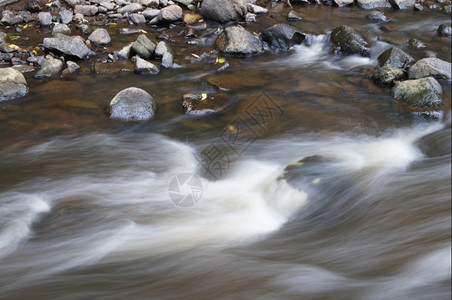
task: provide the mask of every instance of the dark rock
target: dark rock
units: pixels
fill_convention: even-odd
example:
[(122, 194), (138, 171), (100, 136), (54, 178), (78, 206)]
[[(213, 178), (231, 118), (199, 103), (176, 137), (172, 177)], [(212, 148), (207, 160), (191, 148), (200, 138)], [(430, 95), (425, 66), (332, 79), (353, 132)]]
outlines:
[(76, 14), (81, 14), (84, 16), (93, 16), (97, 14), (98, 12), (98, 7), (94, 5), (75, 5), (74, 12)]
[(139, 33), (140, 31), (140, 29), (134, 28), (120, 28), (120, 34), (128, 35), (133, 34)]
[(216, 112), (222, 109), (226, 105), (227, 101), (227, 95), (225, 94), (207, 95), (209, 94), (184, 94), (182, 104), (185, 114), (204, 114), (209, 113)]
[(57, 75), (62, 71), (63, 67), (63, 63), (61, 60), (52, 58), (47, 60), (46, 60), (42, 65), (39, 71), (35, 74), (34, 78), (38, 78), (37, 79), (41, 78), (52, 77)]
[(296, 44), (300, 44), (306, 39), (306, 35), (294, 27), (284, 24), (275, 24), (269, 28), (264, 31), (261, 35), (262, 40), (269, 44), (270, 48), (276, 50), (287, 51)]
[(14, 57), (14, 53), (0, 53), (0, 60), (3, 61), (9, 61), (7, 62), (12, 61), (10, 60)]
[(11, 100), (16, 98), (23, 97), (28, 91), (27, 83), (23, 75), (18, 71), (13, 68), (0, 68), (0, 102), (3, 101)]
[(88, 38), (88, 40), (92, 42), (94, 44), (99, 47), (103, 47), (109, 45), (111, 42), (111, 38), (107, 31), (108, 30), (106, 30), (102, 28), (98, 28), (92, 32)]
[(52, 22), (52, 15), (48, 12), (40, 12), (38, 15), (38, 19), (40, 24), (44, 27), (46, 26), (50, 26)]
[(350, 27), (344, 25), (334, 29), (331, 34), (331, 39), (332, 43), (336, 46), (336, 52), (339, 51), (345, 54), (359, 54), (362, 56), (370, 56), (370, 51), (368, 47), (368, 43), (364, 39), (357, 31)]
[(72, 21), (73, 15), (69, 10), (63, 9), (65, 10), (61, 10), (59, 14), (59, 21), (63, 24), (68, 24)]
[(215, 43), (217, 47), (223, 54), (237, 56), (249, 56), (259, 54), (263, 52), (263, 45), (261, 39), (246, 30), (240, 26), (231, 26), (224, 29), (224, 31), (220, 34)]
[(236, 21), (242, 18), (246, 14), (247, 10), (244, 0), (204, 0), (201, 5), (200, 14), (206, 19), (214, 21), (221, 23), (226, 23), (232, 21)]
[(72, 34), (71, 33), (71, 29), (65, 24), (63, 24), (57, 23), (52, 30), (52, 35), (55, 36), (59, 34), (68, 35)]
[(132, 61), (134, 64), (134, 72), (138, 74), (149, 75), (155, 75), (159, 73), (160, 71), (157, 66), (137, 56), (132, 57)]
[(437, 30), (438, 34), (442, 36), (451, 37), (452, 35), (452, 29), (450, 25), (445, 24), (441, 24), (438, 28)]
[(130, 13), (136, 13), (134, 12), (142, 11), (143, 9), (142, 5), (138, 3), (132, 3), (118, 9), (117, 12), (121, 14)]
[(159, 21), (166, 22), (175, 22), (181, 20), (183, 20), (183, 13), (182, 8), (177, 5), (170, 5), (166, 7), (161, 9), (159, 15), (157, 16), (159, 20)]
[(357, 4), (360, 8), (365, 9), (371, 9), (380, 8), (391, 7), (391, 5), (389, 1), (387, 0), (357, 0)]
[(144, 35), (143, 34), (138, 36), (137, 40), (132, 44), (132, 50), (140, 57), (144, 59), (147, 59), (151, 57), (154, 52), (156, 45), (152, 42)]
[(412, 8), (415, 5), (416, 1), (417, 0), (389, 0), (390, 3), (394, 8), (403, 10), (404, 9)]
[(404, 103), (411, 108), (428, 108), (426, 109), (436, 108), (441, 101), (439, 96), (442, 92), (440, 84), (432, 77), (425, 78), (413, 80), (408, 80), (397, 83), (392, 89), (392, 93), (395, 99)]
[(392, 47), (383, 52), (378, 58), (378, 59), (380, 66), (386, 65), (387, 64), (391, 65), (397, 68), (403, 68), (409, 64), (410, 63), (414, 61), (414, 59), (398, 47)]
[(394, 81), (403, 79), (405, 76), (405, 72), (403, 69), (394, 67), (394, 66), (388, 64), (376, 70), (376, 71), (373, 76), (373, 79), (378, 83), (382, 85), (388, 85), (393, 84)]
[(42, 9), (42, 5), (40, 0), (28, 0), (25, 6), (25, 8), (27, 11), (34, 12), (38, 12)]
[(150, 119), (154, 117), (157, 107), (157, 103), (150, 94), (143, 90), (139, 88), (134, 87), (130, 87), (121, 91), (111, 100), (110, 105), (110, 118), (119, 120), (124, 121), (145, 121)]
[(43, 45), (46, 48), (52, 50), (56, 50), (61, 52), (67, 55), (75, 56), (81, 59), (85, 58), (86, 56), (90, 54), (90, 50), (88, 48), (85, 44), (83, 39), (79, 36), (75, 36), (67, 37), (59, 36), (61, 37), (48, 38), (44, 38)]
[(385, 16), (383, 12), (379, 11), (373, 11), (365, 15), (367, 19), (374, 20), (385, 22), (387, 21), (387, 17)]
[(451, 126), (449, 121), (449, 124), (446, 124), (446, 127), (422, 137), (415, 141), (415, 145), (419, 147), (421, 151), (429, 157), (439, 157), (443, 156), (450, 155), (451, 151)]
[(173, 55), (169, 52), (165, 52), (163, 55), (161, 63), (161, 66), (165, 68), (172, 68), (173, 66)]
[(146, 23), (146, 17), (141, 14), (134, 13), (129, 15), (129, 20), (133, 23), (137, 25), (144, 24)]
[(410, 79), (415, 79), (427, 77), (433, 77), (437, 79), (451, 79), (451, 63), (442, 60), (437, 58), (423, 58), (415, 63), (414, 65), (409, 68), (408, 73)]
[(5, 42), (6, 37), (7, 39), (7, 34), (3, 32), (0, 31), (0, 44), (4, 44)]

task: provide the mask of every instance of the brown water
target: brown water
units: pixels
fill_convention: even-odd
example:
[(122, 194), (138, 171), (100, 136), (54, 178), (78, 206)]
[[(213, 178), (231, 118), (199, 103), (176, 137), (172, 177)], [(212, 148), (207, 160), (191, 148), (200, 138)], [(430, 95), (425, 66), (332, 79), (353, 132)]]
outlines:
[[(384, 11), (392, 21), (383, 25), (364, 19), (365, 12), (357, 8), (296, 7), (305, 20), (293, 25), (312, 35), (311, 43), (298, 46), (289, 53), (269, 54), (247, 59), (225, 58), (231, 66), (220, 73), (210, 59), (195, 59), (190, 53), (200, 54), (212, 50), (213, 37), (198, 30), (198, 46), (182, 42), (187, 28), (180, 25), (166, 30), (180, 69), (164, 70), (156, 77), (144, 77), (128, 72), (112, 75), (84, 72), (74, 80), (33, 80), (32, 73), (26, 74), (31, 92), (21, 100), (0, 103), (0, 299), (80, 299), (84, 298), (213, 299), (450, 299), (451, 268), (450, 225), (451, 173), (450, 150), (426, 155), (420, 149), (428, 144), (416, 140), (434, 132), (434, 151), (450, 144), (450, 82), (442, 81), (445, 116), (433, 121), (414, 116), (396, 105), (388, 89), (378, 87), (368, 78), (369, 70), (377, 65), (376, 57), (394, 42), (417, 59), (424, 57), (423, 50), (411, 48), (406, 42), (413, 37), (422, 41), (442, 59), (451, 61), (451, 39), (436, 36), (438, 24), (449, 22), (449, 16), (440, 12)], [(146, 123), (128, 124), (110, 120), (104, 111), (117, 91), (130, 86), (140, 87), (150, 92), (160, 105), (156, 118)], [(361, 31), (372, 44), (372, 58), (334, 56), (329, 52), (328, 32), (344, 23)], [(193, 117), (183, 115), (181, 95), (188, 92), (228, 94), (227, 106), (219, 113)], [(202, 182), (202, 195), (196, 206), (185, 208), (174, 205), (168, 193), (170, 180), (181, 173), (195, 174)], [(326, 157), (332, 162), (314, 166), (315, 179), (308, 184), (300, 178), (288, 182), (283, 175), (285, 167), (311, 155)], [(228, 165), (215, 180), (204, 171), (200, 161), (206, 162), (206, 151), (218, 145), (229, 158)], [(247, 26), (250, 31), (260, 32), (269, 25), (285, 21), (285, 11), (274, 10), (273, 15), (259, 18), (259, 23)], [(118, 49), (135, 39), (137, 35), (118, 35), (120, 24), (110, 29), (113, 34), (112, 49)], [(253, 122), (251, 108), (269, 109), (261, 100), (271, 104), (272, 113), (264, 123)], [(228, 133), (239, 129), (246, 137), (228, 149)], [(19, 46), (41, 41), (48, 31), (38, 36), (30, 35), (30, 41), (16, 41)], [(162, 33), (145, 27), (152, 37)], [(90, 62), (81, 63), (83, 69), (90, 70)], [(207, 33), (217, 29), (210, 23)]]

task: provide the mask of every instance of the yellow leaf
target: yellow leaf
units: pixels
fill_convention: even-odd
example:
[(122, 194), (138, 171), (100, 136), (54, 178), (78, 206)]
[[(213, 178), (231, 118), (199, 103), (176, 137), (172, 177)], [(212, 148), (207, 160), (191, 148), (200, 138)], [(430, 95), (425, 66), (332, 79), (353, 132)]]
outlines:
[(12, 49), (19, 51), (23, 50), (18, 46), (14, 44), (6, 43), (7, 46)]
[(222, 64), (226, 61), (224, 58), (217, 58), (219, 63)]
[(27, 24), (23, 26), (23, 29), (26, 29), (30, 26)]
[(302, 161), (298, 162), (297, 162), (291, 165), (297, 166), (301, 166), (304, 165), (304, 162), (300, 162)]
[(37, 55), (39, 53), (35, 50), (34, 50), (31, 52), (35, 55)]
[(142, 29), (140, 29), (139, 32), (142, 33), (147, 34), (147, 31), (146, 31)]
[(118, 24), (114, 22), (109, 22), (108, 25), (115, 26)]
[(207, 100), (207, 94), (206, 93), (202, 93), (201, 95), (202, 97), (201, 96), (201, 101), (205, 100), (206, 98)]
[(233, 125), (228, 125), (228, 130), (234, 133), (237, 133), (237, 128)]
[(258, 37), (261, 35), (255, 32), (253, 32), (254, 35)]
[(192, 56), (196, 58), (199, 58), (199, 55), (192, 53), (191, 54)]
[(313, 184), (317, 184), (321, 182), (321, 179), (319, 178), (317, 178), (312, 181)]
[(20, 38), (20, 36), (10, 36), (9, 39), (12, 40), (16, 40)]

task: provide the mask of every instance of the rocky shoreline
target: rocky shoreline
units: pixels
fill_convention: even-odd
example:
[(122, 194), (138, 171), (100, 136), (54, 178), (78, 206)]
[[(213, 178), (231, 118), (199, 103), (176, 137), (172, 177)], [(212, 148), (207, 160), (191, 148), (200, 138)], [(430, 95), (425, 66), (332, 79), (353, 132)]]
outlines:
[[(48, 1), (33, 0), (23, 1), (0, 0), (1, 14), (0, 22), (3, 28), (0, 32), (0, 102), (13, 100), (25, 96), (29, 89), (22, 73), (32, 73), (35, 80), (58, 78), (71, 80), (82, 74), (93, 72), (101, 73), (106, 69), (110, 72), (131, 71), (143, 76), (158, 76), (161, 68), (169, 69), (182, 67), (171, 48), (175, 46), (164, 34), (165, 29), (180, 26), (184, 28), (182, 32), (184, 43), (196, 43), (194, 38), (200, 30), (208, 31), (207, 39), (212, 40), (212, 46), (199, 45), (207, 59), (217, 65), (220, 72), (229, 67), (226, 57), (248, 57), (270, 52), (283, 55), (295, 45), (309, 42), (309, 34), (293, 25), (302, 18), (291, 7), (307, 5), (356, 6), (367, 11), (366, 18), (371, 22), (387, 22), (386, 16), (379, 8), (392, 8), (400, 10), (438, 10), (450, 15), (451, 7), (449, 0), (427, 1), (403, 0), (319, 0), (311, 1), (195, 0), (98, 0), (84, 1), (80, 0)], [(451, 63), (438, 58), (428, 57), (416, 60), (395, 45), (378, 56), (379, 65), (370, 75), (378, 85), (389, 87), (395, 100), (414, 113), (434, 117), (441, 111), (441, 85), (438, 80), (451, 84)], [(145, 90), (127, 89), (121, 92), (112, 100), (110, 110), (111, 118), (127, 121), (137, 121), (150, 120), (155, 114), (158, 104)], [(363, 35), (351, 27), (344, 25), (331, 29), (330, 40), (332, 53), (336, 55), (349, 55), (370, 56), (370, 45)], [(187, 114), (217, 111), (225, 104), (224, 95), (187, 95), (182, 96), (182, 106)], [(258, 22), (260, 17), (271, 14), (273, 8), (281, 5), (289, 9), (285, 23), (277, 23), (260, 32), (250, 31), (247, 25)], [(119, 32), (124, 35), (136, 34), (136, 39), (117, 50), (110, 49), (113, 31), (119, 30), (115, 26), (120, 27)], [(51, 37), (45, 37), (37, 44), (29, 44), (25, 36), (32, 31), (51, 30)], [(441, 24), (437, 30), (437, 37), (451, 39), (451, 24)], [(416, 46), (422, 47), (422, 41), (410, 41)], [(131, 101), (135, 96), (140, 101)], [(200, 55), (193, 54), (198, 60)], [(121, 113), (115, 112), (120, 107)]]

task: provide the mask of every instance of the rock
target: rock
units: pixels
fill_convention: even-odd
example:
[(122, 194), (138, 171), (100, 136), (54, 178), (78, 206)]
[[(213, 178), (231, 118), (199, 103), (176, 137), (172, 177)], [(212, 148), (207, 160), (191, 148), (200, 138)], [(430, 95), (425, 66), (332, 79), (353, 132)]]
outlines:
[(416, 2), (416, 0), (389, 0), (390, 3), (394, 8), (403, 10), (404, 9), (413, 8)]
[(411, 108), (436, 108), (441, 101), (439, 96), (442, 92), (440, 84), (433, 77), (421, 78), (423, 79), (408, 80), (400, 82), (393, 87), (391, 91), (395, 99), (404, 103)]
[(132, 61), (134, 64), (134, 72), (138, 74), (150, 75), (154, 75), (158, 74), (160, 70), (159, 71), (158, 67), (151, 63), (137, 56), (132, 57)]
[(74, 9), (74, 13), (77, 14), (81, 14), (84, 16), (95, 16), (98, 12), (98, 7), (94, 5), (76, 5)]
[(409, 64), (410, 63), (414, 61), (414, 59), (409, 55), (399, 48), (397, 47), (393, 47), (388, 49), (378, 56), (378, 61), (381, 67), (382, 66), (388, 64), (393, 66), (397, 68), (403, 68)]
[(157, 103), (150, 94), (143, 90), (139, 88), (134, 87), (130, 87), (121, 91), (111, 100), (110, 105), (110, 118), (119, 120), (124, 121), (145, 121), (153, 118), (157, 109)]
[(385, 22), (387, 21), (387, 17), (385, 16), (383, 12), (379, 11), (373, 11), (365, 15), (367, 19), (380, 21)]
[(182, 104), (185, 114), (200, 114), (211, 113), (216, 112), (220, 110), (226, 105), (227, 101), (227, 96), (224, 94), (213, 95), (203, 94), (184, 94)]
[(102, 28), (99, 28), (95, 30), (89, 35), (88, 40), (92, 42), (94, 44), (99, 47), (103, 47), (109, 45), (111, 42), (111, 38), (107, 31), (108, 30), (106, 30)]
[(28, 0), (26, 4), (25, 5), (25, 9), (33, 13), (34, 12), (38, 12), (42, 9), (42, 5), (40, 0)]
[(193, 4), (194, 1), (192, 0), (173, 0), (173, 2), (179, 3), (185, 6), (189, 6), (189, 5)]
[(146, 17), (141, 14), (134, 13), (129, 15), (129, 20), (133, 23), (137, 25), (144, 24), (146, 23)]
[(130, 43), (130, 44), (124, 47), (119, 51), (116, 54), (119, 59), (121, 59), (125, 60), (129, 59), (130, 55), (131, 55), (132, 43)]
[(304, 34), (294, 27), (284, 24), (275, 24), (269, 28), (264, 31), (261, 35), (262, 40), (269, 44), (270, 48), (276, 50), (287, 51), (296, 44), (300, 44), (306, 39), (306, 35)]
[(59, 34), (68, 35), (72, 34), (71, 33), (71, 29), (65, 24), (63, 24), (57, 23), (52, 30), (52, 35), (55, 36)]
[(2, 61), (6, 61), (10, 62), (14, 56), (14, 53), (0, 53), (0, 60)]
[(147, 38), (144, 34), (138, 36), (137, 40), (132, 44), (132, 50), (140, 57), (144, 59), (147, 59), (151, 57), (154, 52), (156, 45)]
[(159, 9), (155, 9), (149, 8), (151, 9), (147, 9), (142, 12), (142, 15), (147, 19), (152, 19), (158, 16), (160, 12), (160, 10)]
[(27, 83), (23, 75), (18, 71), (13, 68), (0, 68), (0, 102), (14, 99), (25, 96), (28, 91)]
[(438, 28), (437, 30), (438, 34), (442, 36), (451, 37), (452, 35), (452, 29), (450, 25), (445, 24), (441, 24)]
[(7, 39), (7, 34), (3, 32), (0, 31), (0, 44), (4, 44), (5, 42), (6, 37)]
[(117, 12), (121, 14), (130, 13), (136, 13), (134, 12), (142, 11), (143, 9), (142, 5), (138, 3), (132, 3), (118, 9)]
[(450, 155), (451, 151), (451, 127), (450, 122), (444, 128), (424, 136), (415, 141), (414, 144), (418, 146), (423, 153), (430, 157), (438, 157)]
[(291, 11), (290, 11), (287, 17), (287, 20), (290, 21), (301, 21), (302, 19), (302, 17), (298, 16), (293, 10)]
[(341, 7), (343, 6), (352, 5), (354, 2), (354, 0), (334, 0), (334, 2), (337, 6)]
[(186, 14), (184, 14), (183, 20), (186, 24), (191, 25), (198, 23), (201, 19), (202, 21), (202, 16), (198, 14), (188, 13)]
[(67, 61), (66, 63), (68, 72), (73, 73), (77, 72), (80, 68), (80, 66), (76, 63), (71, 61)]
[(0, 7), (6, 6), (13, 3), (20, 1), (18, 0), (0, 0)]
[(38, 19), (40, 24), (44, 27), (46, 26), (50, 26), (52, 22), (52, 15), (48, 12), (40, 12), (38, 15)]
[(201, 5), (200, 14), (206, 19), (214, 21), (221, 23), (226, 23), (232, 21), (237, 21), (245, 15), (247, 11), (244, 1), (240, 0), (204, 0)]
[(69, 7), (74, 8), (74, 7), (82, 2), (82, 0), (63, 0)]
[(388, 85), (393, 84), (394, 81), (403, 79), (405, 76), (405, 72), (403, 69), (394, 67), (394, 66), (387, 64), (380, 68), (376, 70), (376, 71), (373, 76), (373, 79), (378, 83), (382, 85)]
[(247, 5), (247, 10), (251, 13), (253, 13), (257, 15), (264, 15), (268, 13), (268, 9), (264, 8), (260, 6), (249, 3)]
[(243, 27), (239, 26), (231, 26), (224, 29), (224, 31), (220, 34), (215, 43), (217, 47), (223, 54), (237, 56), (249, 56), (259, 54), (263, 52), (263, 44), (260, 38), (247, 31)]
[(388, 0), (357, 0), (357, 4), (360, 8), (365, 9), (371, 9), (380, 8), (391, 7), (391, 5)]
[(183, 13), (182, 8), (177, 5), (170, 5), (166, 7), (161, 9), (159, 15), (157, 16), (159, 21), (166, 22), (173, 22), (178, 21), (183, 19)]
[(75, 36), (67, 37), (59, 36), (61, 37), (44, 38), (43, 43), (44, 48), (52, 50), (56, 50), (61, 52), (67, 55), (75, 56), (81, 59), (85, 58), (86, 56), (90, 54), (90, 50), (88, 48), (85, 44), (83, 39), (79, 36)]
[(256, 22), (256, 14), (251, 13), (247, 13), (246, 15), (245, 13), (245, 22)]
[(63, 63), (61, 60), (52, 58), (47, 60), (42, 64), (42, 65), (39, 71), (35, 74), (34, 78), (38, 79), (48, 77), (52, 77), (57, 75), (62, 71), (63, 67)]
[(340, 51), (345, 54), (358, 54), (362, 56), (370, 56), (370, 49), (368, 48), (368, 44), (364, 39), (357, 31), (350, 27), (344, 25), (334, 29), (331, 34), (331, 39), (332, 43), (336, 46), (336, 51)]
[(133, 34), (139, 33), (140, 31), (139, 29), (135, 28), (120, 28), (120, 34), (128, 35)]
[(421, 11), (425, 10), (424, 9), (424, 8), (421, 4), (417, 3), (415, 3), (414, 6), (414, 10)]
[(85, 35), (88, 34), (88, 30), (89, 28), (88, 24), (78, 24), (77, 23), (76, 28), (81, 31), (81, 33)]
[(161, 63), (161, 66), (165, 68), (172, 68), (173, 66), (173, 55), (169, 52), (165, 52), (163, 55)]
[(164, 41), (160, 41), (155, 49), (155, 58), (160, 59), (158, 58), (162, 58), (165, 52), (170, 52), (169, 48), (165, 42)]
[(415, 63), (414, 65), (410, 67), (408, 71), (408, 75), (410, 79), (415, 79), (427, 77), (433, 77), (437, 79), (451, 79), (451, 63), (442, 60), (437, 58), (423, 58)]
[(408, 43), (409, 45), (415, 48), (425, 48), (426, 46), (423, 42), (417, 39), (413, 38), (408, 41)]
[(2, 12), (1, 17), (2, 15), (0, 22), (6, 25), (10, 25), (8, 26), (19, 24), (24, 22), (24, 18), (22, 14), (17, 13), (13, 13), (13, 12), (9, 10), (6, 10)]
[(73, 15), (69, 10), (61, 10), (59, 14), (59, 19), (60, 23), (64, 24), (68, 24), (72, 21)]

